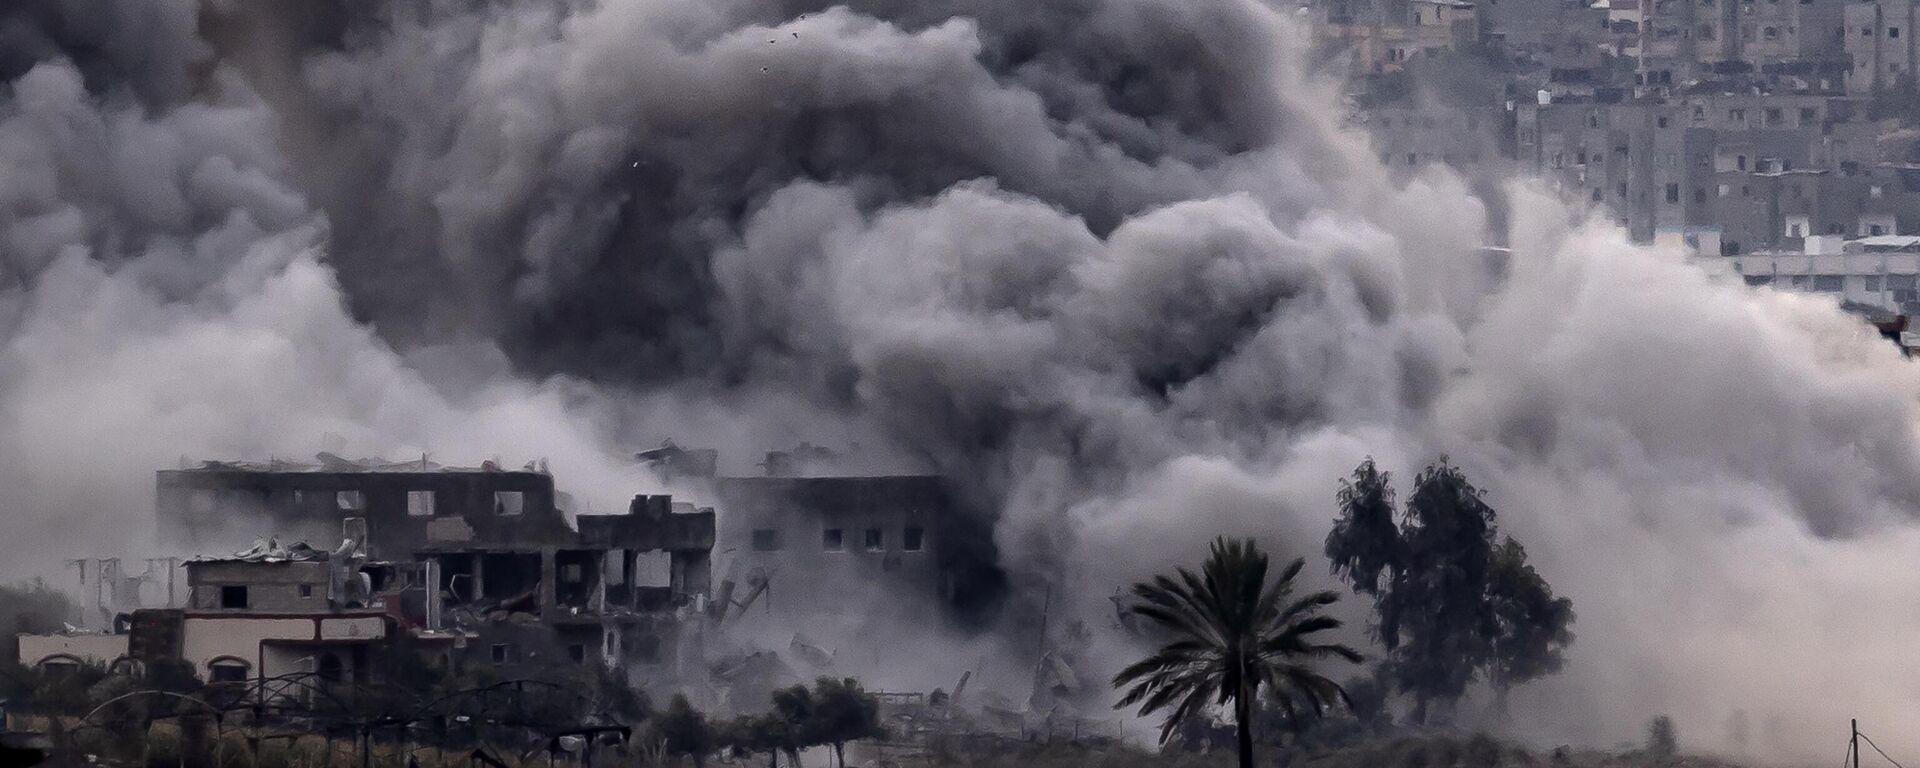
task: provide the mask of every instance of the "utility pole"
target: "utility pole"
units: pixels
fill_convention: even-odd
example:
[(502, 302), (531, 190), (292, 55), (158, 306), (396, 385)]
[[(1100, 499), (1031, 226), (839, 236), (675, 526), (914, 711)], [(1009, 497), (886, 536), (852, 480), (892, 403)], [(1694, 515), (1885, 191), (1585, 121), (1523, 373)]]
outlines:
[(1052, 588), (1052, 584), (1048, 583), (1043, 601), (1043, 607), (1041, 619), (1037, 655), (1043, 662), (1046, 651), (1047, 643), (1046, 635), (1049, 622)]
[(1858, 748), (1859, 740), (1859, 732), (1857, 722), (1857, 718), (1850, 720), (1850, 725), (1851, 731), (1849, 752), (1851, 760), (1852, 768), (1859, 768), (1859, 752)]

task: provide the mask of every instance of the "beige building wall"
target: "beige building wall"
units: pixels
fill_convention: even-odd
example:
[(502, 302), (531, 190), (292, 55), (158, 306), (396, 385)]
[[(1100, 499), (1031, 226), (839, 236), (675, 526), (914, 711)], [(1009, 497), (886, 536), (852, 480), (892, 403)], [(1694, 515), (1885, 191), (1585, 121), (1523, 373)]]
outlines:
[(315, 621), (310, 618), (188, 617), (185, 621), (182, 654), (204, 678), (208, 675), (210, 663), (218, 659), (231, 657), (246, 662), (253, 676), (260, 676), (261, 646), (262, 641), (311, 641), (315, 635)]
[(34, 667), (50, 658), (65, 657), (83, 663), (106, 665), (126, 656), (128, 652), (128, 635), (86, 634), (28, 635), (18, 635), (19, 661), (23, 666)]

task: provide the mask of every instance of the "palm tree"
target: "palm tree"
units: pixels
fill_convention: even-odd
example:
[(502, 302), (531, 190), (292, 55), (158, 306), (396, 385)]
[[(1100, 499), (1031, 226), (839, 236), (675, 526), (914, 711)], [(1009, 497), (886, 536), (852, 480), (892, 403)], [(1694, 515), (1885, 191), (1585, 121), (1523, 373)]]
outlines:
[(1130, 686), (1115, 708), (1138, 705), (1141, 717), (1170, 708), (1159, 734), (1163, 745), (1181, 722), (1197, 716), (1209, 707), (1232, 704), (1237, 732), (1240, 767), (1252, 767), (1251, 709), (1262, 689), (1298, 728), (1302, 708), (1318, 715), (1347, 697), (1342, 687), (1312, 669), (1310, 662), (1331, 657), (1357, 663), (1361, 655), (1343, 644), (1316, 642), (1315, 635), (1341, 627), (1341, 622), (1320, 612), (1339, 598), (1327, 590), (1294, 599), (1294, 581), (1305, 561), (1296, 559), (1268, 584), (1269, 560), (1253, 541), (1221, 538), (1214, 542), (1199, 575), (1185, 568), (1177, 569), (1177, 579), (1162, 574), (1133, 587), (1136, 603), (1129, 610), (1169, 632), (1173, 640), (1151, 655), (1121, 671), (1112, 681), (1116, 689)]

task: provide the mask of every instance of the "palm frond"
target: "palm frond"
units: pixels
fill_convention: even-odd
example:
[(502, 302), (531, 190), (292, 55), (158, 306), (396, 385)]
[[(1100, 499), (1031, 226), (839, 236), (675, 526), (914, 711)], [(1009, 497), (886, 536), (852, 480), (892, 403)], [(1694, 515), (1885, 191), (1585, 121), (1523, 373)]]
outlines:
[(1315, 642), (1315, 635), (1342, 627), (1341, 621), (1321, 613), (1339, 597), (1326, 591), (1297, 596), (1295, 585), (1305, 560), (1296, 558), (1274, 572), (1268, 557), (1253, 541), (1222, 538), (1212, 542), (1207, 559), (1197, 571), (1185, 568), (1133, 585), (1134, 604), (1128, 609), (1168, 634), (1170, 640), (1151, 654), (1116, 673), (1112, 684), (1123, 693), (1115, 708), (1135, 708), (1142, 717), (1164, 712), (1159, 735), (1163, 744), (1181, 723), (1202, 715), (1211, 707), (1224, 707), (1265, 694), (1297, 725), (1303, 712), (1322, 713), (1327, 707), (1346, 702), (1345, 690), (1313, 670), (1312, 664), (1323, 661), (1359, 661), (1359, 653), (1341, 644)]

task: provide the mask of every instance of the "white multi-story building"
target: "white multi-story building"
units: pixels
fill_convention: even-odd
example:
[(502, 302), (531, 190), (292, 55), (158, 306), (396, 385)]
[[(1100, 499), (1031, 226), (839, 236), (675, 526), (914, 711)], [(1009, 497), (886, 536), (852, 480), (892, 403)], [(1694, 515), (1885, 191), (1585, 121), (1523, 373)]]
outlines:
[(1834, 236), (1806, 237), (1806, 248), (1800, 252), (1760, 252), (1730, 257), (1733, 266), (1749, 285), (1775, 287), (1836, 295), (1843, 302), (1876, 308), (1893, 314), (1920, 315), (1920, 235), (1879, 235), (1844, 241)]

